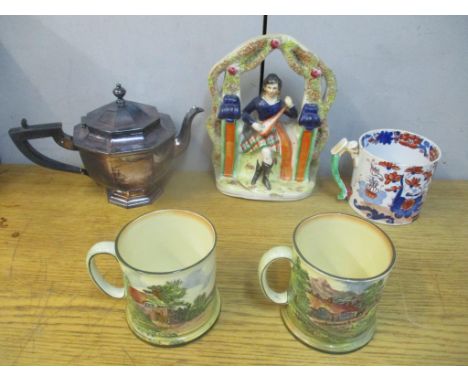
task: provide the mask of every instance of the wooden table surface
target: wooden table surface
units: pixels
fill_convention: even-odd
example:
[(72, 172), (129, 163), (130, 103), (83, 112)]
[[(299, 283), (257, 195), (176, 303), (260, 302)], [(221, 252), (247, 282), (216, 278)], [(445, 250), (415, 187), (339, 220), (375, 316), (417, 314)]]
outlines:
[[(302, 201), (282, 203), (247, 201), (226, 196), (218, 192), (211, 173), (173, 173), (161, 198), (149, 206), (127, 210), (107, 203), (105, 192), (88, 177), (49, 170), (34, 166), (1, 165), (0, 174), (0, 365), (9, 365), (281, 365), (468, 365), (468, 181), (433, 181), (419, 220), (410, 225), (397, 227), (381, 226), (393, 240), (397, 250), (397, 262), (384, 291), (378, 310), (378, 326), (374, 339), (363, 349), (344, 355), (330, 355), (309, 348), (294, 338), (283, 325), (278, 307), (263, 296), (257, 281), (257, 265), (262, 254), (273, 245), (290, 245), (294, 226), (304, 217), (330, 211), (353, 213), (347, 204), (336, 200), (337, 187), (329, 180), (321, 180), (312, 196)], [(162, 348), (149, 345), (136, 338), (128, 329), (125, 319), (125, 301), (108, 297), (97, 289), (88, 277), (84, 256), (94, 242), (113, 240), (121, 227), (135, 217), (149, 211), (167, 208), (190, 209), (209, 217), (218, 232), (217, 267), (217, 283), (222, 299), (222, 314), (213, 329), (195, 342), (175, 348)], [(122, 277), (117, 263), (107, 255), (98, 258), (98, 267), (111, 282), (122, 286)], [(286, 287), (289, 271), (288, 263), (278, 262), (271, 267), (270, 280), (277, 290)]]

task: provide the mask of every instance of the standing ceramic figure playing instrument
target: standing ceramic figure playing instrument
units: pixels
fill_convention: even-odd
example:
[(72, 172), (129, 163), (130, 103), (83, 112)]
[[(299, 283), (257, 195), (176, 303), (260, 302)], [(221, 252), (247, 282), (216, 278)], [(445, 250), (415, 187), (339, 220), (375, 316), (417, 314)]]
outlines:
[[(274, 153), (281, 150), (283, 157), (281, 163), (281, 178), (290, 179), (292, 172), (292, 152), (291, 141), (279, 122), (280, 117), (284, 114), (291, 118), (297, 118), (298, 114), (291, 97), (287, 96), (283, 102), (280, 97), (282, 82), (280, 78), (275, 74), (269, 74), (264, 80), (262, 92), (261, 96), (254, 98), (243, 110), (242, 118), (245, 124), (241, 149), (244, 153), (260, 151), (261, 155), (261, 164), (257, 161), (255, 172), (250, 183), (254, 186), (262, 174), (262, 182), (267, 189), (271, 191), (271, 185), (269, 179), (269, 175), (275, 160)], [(259, 120), (255, 120), (251, 114), (256, 110)]]
[[(212, 158), (217, 188), (226, 195), (257, 200), (282, 201), (298, 200), (309, 196), (314, 189), (320, 153), (328, 138), (327, 115), (336, 95), (336, 84), (334, 75), (322, 60), (290, 36), (278, 34), (260, 36), (247, 41), (217, 63), (211, 70), (209, 76), (209, 87), (212, 100), (211, 112), (206, 125), (209, 136), (213, 144)], [(276, 51), (281, 54), (289, 69), (304, 79), (304, 88), (303, 97), (296, 109), (290, 97), (280, 98), (282, 84), (278, 75), (270, 74), (264, 80), (260, 96), (242, 100), (241, 76), (261, 65), (269, 54)], [(220, 87), (219, 76), (225, 76)]]

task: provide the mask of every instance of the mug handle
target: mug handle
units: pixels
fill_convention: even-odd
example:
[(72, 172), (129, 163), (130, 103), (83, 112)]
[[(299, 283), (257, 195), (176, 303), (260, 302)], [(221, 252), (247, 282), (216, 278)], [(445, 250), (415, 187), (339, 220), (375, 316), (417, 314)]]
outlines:
[(125, 294), (124, 288), (117, 287), (107, 282), (98, 270), (95, 264), (95, 256), (101, 254), (105, 254), (110, 255), (117, 259), (115, 251), (115, 243), (111, 241), (104, 241), (96, 244), (92, 246), (87, 255), (86, 260), (87, 268), (90, 276), (92, 280), (98, 288), (108, 295), (115, 298), (123, 298)]
[(359, 148), (357, 141), (349, 141), (345, 138), (342, 138), (331, 150), (332, 157), (331, 158), (331, 170), (333, 177), (339, 188), (340, 192), (337, 197), (339, 201), (340, 200), (349, 199), (351, 192), (350, 188), (346, 187), (340, 175), (339, 170), (339, 162), (341, 157), (345, 152), (349, 153), (353, 160), (353, 168), (357, 167), (358, 162)]
[(288, 298), (287, 291), (281, 292), (277, 292), (270, 288), (267, 281), (267, 272), (270, 265), (275, 261), (281, 259), (288, 259), (292, 264), (292, 252), (291, 248), (284, 246), (278, 246), (272, 248), (265, 253), (262, 257), (259, 264), (258, 269), (258, 274), (260, 285), (265, 296), (275, 303), (284, 305), (288, 303)]

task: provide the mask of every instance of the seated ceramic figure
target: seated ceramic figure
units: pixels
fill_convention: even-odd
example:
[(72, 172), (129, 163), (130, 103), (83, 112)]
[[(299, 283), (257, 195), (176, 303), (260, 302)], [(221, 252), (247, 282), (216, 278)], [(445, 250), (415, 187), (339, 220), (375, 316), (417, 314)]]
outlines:
[[(207, 122), (207, 129), (213, 144), (213, 163), (217, 186), (220, 191), (228, 195), (250, 199), (284, 201), (301, 199), (310, 195), (314, 188), (319, 155), (328, 138), (327, 114), (336, 94), (335, 77), (322, 61), (289, 36), (281, 35), (265, 35), (248, 41), (223, 59), (212, 68), (209, 77), (210, 90), (213, 101), (210, 117)], [(273, 50), (280, 51), (291, 69), (305, 79), (304, 96), (300, 108), (295, 106), (293, 100), (288, 96), (281, 98), (282, 79), (276, 74), (270, 74), (263, 79), (261, 95), (244, 104), (241, 96), (240, 77), (242, 73), (253, 69), (260, 65)], [(223, 89), (218, 89), (218, 77), (224, 73)]]

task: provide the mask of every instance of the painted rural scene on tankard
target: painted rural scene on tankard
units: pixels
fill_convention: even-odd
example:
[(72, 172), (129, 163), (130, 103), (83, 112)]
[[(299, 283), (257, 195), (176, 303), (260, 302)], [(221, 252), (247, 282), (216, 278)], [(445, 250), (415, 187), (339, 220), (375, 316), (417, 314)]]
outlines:
[(147, 338), (153, 338), (164, 337), (169, 339), (174, 338), (176, 345), (177, 339), (196, 330), (206, 322), (209, 316), (213, 314), (213, 310), (208, 308), (215, 296), (215, 287), (210, 294), (204, 293), (200, 294), (192, 301), (187, 301), (187, 290), (183, 285), (182, 280), (169, 281), (162, 285), (153, 285), (141, 290), (135, 288), (130, 285), (127, 288), (127, 297), (129, 301), (128, 308), (128, 313), (132, 324), (138, 332), (140, 334)]
[(301, 265), (301, 260), (296, 257), (291, 274), (291, 284), (288, 293), (289, 299), (287, 308), (290, 316), (301, 331), (308, 333), (316, 338), (329, 343), (338, 345), (362, 334), (371, 329), (375, 322), (375, 310), (384, 284), (383, 280), (373, 283), (363, 290), (355, 291), (350, 285), (347, 289), (347, 283), (342, 283), (343, 289), (338, 290), (330, 285), (329, 281), (322, 276), (312, 277)]

